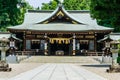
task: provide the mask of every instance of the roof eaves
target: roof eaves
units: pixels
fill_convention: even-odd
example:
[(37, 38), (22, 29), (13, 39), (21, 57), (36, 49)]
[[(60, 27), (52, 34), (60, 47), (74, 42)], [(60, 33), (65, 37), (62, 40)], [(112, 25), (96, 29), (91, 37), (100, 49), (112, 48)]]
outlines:
[(37, 23), (42, 23), (46, 21), (50, 18), (51, 18), (58, 12), (59, 8), (58, 6), (54, 12), (53, 11), (51, 15), (42, 20), (36, 23), (39, 24)]

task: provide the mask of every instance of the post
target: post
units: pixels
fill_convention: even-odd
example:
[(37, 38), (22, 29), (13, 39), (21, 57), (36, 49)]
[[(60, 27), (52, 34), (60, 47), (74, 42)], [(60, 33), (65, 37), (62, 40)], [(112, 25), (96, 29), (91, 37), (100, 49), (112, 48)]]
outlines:
[(73, 54), (71, 55), (76, 55), (76, 45), (75, 34), (73, 34), (73, 53), (72, 51)]
[(48, 50), (47, 46), (48, 48), (47, 43), (47, 34), (45, 33), (44, 39), (45, 37), (44, 49), (44, 54), (47, 55), (48, 55)]
[(97, 40), (97, 33), (95, 31), (94, 36), (95, 36), (94, 41), (94, 50), (96, 53), (97, 49), (97, 42), (96, 44)]
[(26, 49), (26, 32), (24, 30), (23, 35), (24, 40), (23, 45), (23, 51), (27, 50)]
[(47, 46), (47, 42), (45, 42), (44, 45), (44, 50), (45, 50), (44, 54), (47, 55), (48, 55)]

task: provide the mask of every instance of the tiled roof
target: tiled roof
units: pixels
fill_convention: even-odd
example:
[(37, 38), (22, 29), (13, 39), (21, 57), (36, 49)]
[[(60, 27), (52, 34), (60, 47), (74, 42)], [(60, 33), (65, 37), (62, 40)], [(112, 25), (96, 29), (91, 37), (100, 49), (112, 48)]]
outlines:
[(103, 30), (111, 30), (111, 28), (109, 28), (98, 26), (93, 26), (78, 24), (63, 24), (59, 23), (57, 24), (25, 24), (13, 27), (9, 27), (9, 29), (13, 29), (20, 30), (18, 29), (25, 30), (33, 30), (46, 31), (82, 31), (95, 30), (100, 30), (98, 31)]
[(102, 42), (108, 40), (109, 39), (111, 41), (116, 41), (120, 40), (120, 33), (111, 33), (107, 35), (104, 35), (106, 36), (102, 39), (98, 40), (98, 42)]
[(23, 41), (22, 40), (18, 38), (13, 34), (11, 34), (7, 32), (6, 33), (4, 32), (5, 33), (0, 33), (0, 40), (4, 39), (3, 38), (7, 39), (12, 38), (19, 41)]
[[(24, 23), (21, 25), (16, 26), (12, 27), (8, 27), (8, 29), (24, 30), (33, 30), (48, 31), (81, 31), (96, 30), (113, 30), (113, 28), (109, 28), (97, 25), (96, 20), (93, 20), (90, 16), (90, 15), (89, 11), (69, 11), (67, 12), (64, 8), (63, 6), (58, 6), (53, 12), (51, 11), (40, 11), (32, 10), (28, 11), (25, 15)], [(61, 8), (65, 15), (66, 15), (72, 19), (73, 20), (77, 22), (78, 24), (58, 23), (53, 23), (43, 24), (40, 22), (46, 21), (46, 20), (51, 18), (53, 16), (58, 12), (60, 8)]]

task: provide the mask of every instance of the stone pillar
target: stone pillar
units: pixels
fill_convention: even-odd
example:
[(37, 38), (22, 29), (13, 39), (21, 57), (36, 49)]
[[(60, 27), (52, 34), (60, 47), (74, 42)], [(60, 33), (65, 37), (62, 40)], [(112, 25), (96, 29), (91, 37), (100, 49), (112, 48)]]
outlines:
[(48, 55), (48, 48), (47, 39), (47, 35), (46, 32), (44, 37), (45, 37), (44, 49), (44, 54), (47, 55)]
[(47, 55), (48, 55), (47, 43), (46, 41), (44, 44), (44, 50), (45, 50), (44, 54)]
[(1, 60), (7, 61), (6, 60), (6, 51), (10, 48), (8, 46), (4, 47), (5, 46), (1, 47), (0, 46), (1, 54)]
[(73, 36), (73, 48), (72, 55), (76, 55), (76, 45), (75, 34)]
[(118, 53), (117, 51), (116, 53), (112, 53), (112, 64), (114, 65), (118, 65), (117, 61)]
[(118, 46), (119, 43), (115, 41), (112, 42), (111, 40), (111, 46), (112, 46), (111, 50), (112, 54), (112, 64), (113, 66), (118, 65), (117, 61), (118, 53), (119, 50), (117, 46)]
[(6, 52), (5, 51), (1, 51), (1, 60), (5, 61), (6, 59)]

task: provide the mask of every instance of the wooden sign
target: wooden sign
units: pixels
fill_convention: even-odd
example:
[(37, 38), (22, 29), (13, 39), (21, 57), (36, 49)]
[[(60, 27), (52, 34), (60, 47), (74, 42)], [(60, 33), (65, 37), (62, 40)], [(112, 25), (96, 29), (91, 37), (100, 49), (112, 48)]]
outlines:
[(26, 38), (35, 38), (35, 35), (26, 35)]
[(93, 36), (85, 36), (85, 38), (91, 39), (92, 38), (96, 38)]

